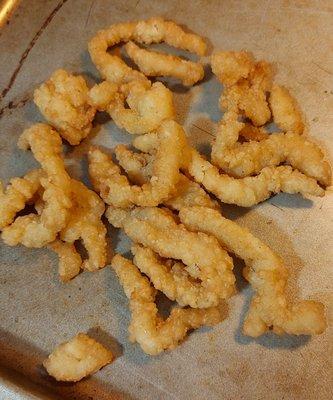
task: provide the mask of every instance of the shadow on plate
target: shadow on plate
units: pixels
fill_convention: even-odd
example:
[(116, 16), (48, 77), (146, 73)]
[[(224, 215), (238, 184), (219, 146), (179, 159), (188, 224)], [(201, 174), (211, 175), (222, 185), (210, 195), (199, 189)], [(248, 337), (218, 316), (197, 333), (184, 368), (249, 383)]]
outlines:
[[(35, 395), (42, 399), (48, 400), (59, 399), (59, 395), (62, 400), (73, 400), (77, 399), (84, 400), (109, 400), (111, 398), (115, 400), (130, 400), (133, 398), (125, 393), (120, 392), (107, 382), (107, 384), (94, 377), (88, 377), (76, 383), (61, 382), (57, 382), (47, 374), (42, 364), (47, 355), (44, 351), (12, 334), (0, 329), (0, 375), (5, 377), (9, 382), (27, 393)], [(57, 340), (56, 333), (52, 332), (56, 342)], [(100, 337), (105, 337), (102, 332), (100, 333)], [(60, 343), (55, 343), (54, 346), (58, 345)]]

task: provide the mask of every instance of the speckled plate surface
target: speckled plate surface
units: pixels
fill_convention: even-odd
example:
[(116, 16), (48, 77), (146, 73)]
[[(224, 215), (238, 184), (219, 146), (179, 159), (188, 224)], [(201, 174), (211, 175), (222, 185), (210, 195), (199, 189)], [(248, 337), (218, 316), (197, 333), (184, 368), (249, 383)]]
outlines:
[[(49, 250), (32, 250), (21, 247), (9, 248), (0, 243), (0, 399), (190, 399), (306, 399), (327, 400), (333, 398), (332, 377), (332, 307), (332, 241), (333, 197), (330, 190), (324, 198), (304, 199), (298, 196), (279, 195), (253, 209), (223, 206), (224, 214), (247, 227), (283, 257), (290, 270), (290, 294), (322, 301), (327, 307), (330, 326), (324, 334), (315, 338), (266, 335), (256, 340), (243, 337), (240, 327), (252, 292), (242, 279), (238, 280), (238, 294), (229, 301), (227, 319), (216, 328), (196, 330), (179, 348), (156, 357), (145, 356), (138, 345), (129, 344), (127, 330), (130, 317), (126, 298), (113, 272), (108, 267), (96, 274), (84, 273), (65, 286), (58, 281), (56, 257)], [(329, 0), (187, 1), (103, 0), (31, 0), (22, 2), (0, 33), (0, 178), (5, 181), (14, 176), (21, 175), (36, 164), (31, 154), (19, 151), (16, 146), (17, 138), (25, 127), (42, 119), (31, 100), (33, 89), (48, 77), (54, 69), (61, 67), (77, 73), (84, 73), (91, 83), (99, 78), (87, 52), (87, 40), (99, 29), (116, 22), (159, 15), (172, 19), (208, 38), (212, 47), (224, 49), (246, 49), (276, 65), (278, 82), (288, 86), (299, 102), (307, 120), (307, 134), (326, 148), (328, 156), (332, 159), (333, 91), (332, 81), (333, 5)], [(56, 384), (46, 376), (41, 367), (42, 360), (59, 343), (72, 337), (79, 331), (86, 331), (114, 349), (118, 357), (114, 362), (92, 377), (77, 384)], [(188, 91), (177, 85), (171, 85), (175, 92), (178, 120), (185, 125), (191, 141), (202, 150), (207, 150), (211, 136), (212, 124), (221, 117), (217, 104), (221, 88), (209, 73), (203, 84)], [(67, 153), (67, 166), (72, 175), (87, 180), (85, 153), (88, 145), (93, 142), (109, 148), (131, 139), (110, 121), (94, 129), (94, 134), (80, 145)], [(117, 251), (127, 251), (129, 244), (125, 237), (110, 229), (110, 235)]]

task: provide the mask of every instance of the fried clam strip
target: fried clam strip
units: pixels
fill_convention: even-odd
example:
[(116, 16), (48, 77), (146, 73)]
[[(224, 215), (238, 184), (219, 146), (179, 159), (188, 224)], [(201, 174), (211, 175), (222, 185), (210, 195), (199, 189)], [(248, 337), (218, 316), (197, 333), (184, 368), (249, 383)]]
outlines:
[(302, 134), (304, 129), (304, 125), (301, 112), (297, 103), (286, 88), (278, 85), (273, 85), (270, 92), (269, 101), (270, 107), (273, 115), (273, 119), (277, 126), (284, 131), (292, 132), (296, 134)]
[(94, 191), (88, 189), (82, 182), (71, 179), (73, 206), (68, 221), (65, 227), (61, 230), (60, 235), (61, 240), (68, 243), (73, 243), (77, 240), (81, 239), (87, 251), (88, 259), (84, 261), (81, 268), (90, 271), (95, 271), (101, 268), (105, 267), (107, 254), (106, 229), (101, 219), (105, 209), (104, 203)]
[(239, 137), (243, 124), (237, 121), (237, 115), (234, 113), (227, 113), (220, 123), (212, 149), (212, 159), (213, 163), (229, 174), (238, 177), (243, 177), (258, 173), (266, 167), (276, 166), (282, 163), (287, 163), (307, 176), (315, 179), (323, 185), (328, 186), (331, 180), (331, 169), (329, 163), (324, 159), (324, 155), (320, 148), (316, 144), (309, 141), (305, 137), (291, 132), (285, 133), (277, 133), (269, 135), (267, 139), (261, 140), (260, 142), (252, 141), (244, 143), (238, 142)]
[[(175, 192), (174, 196), (164, 201), (162, 204), (175, 210), (179, 210), (185, 206), (194, 206), (194, 205), (214, 208), (218, 210), (219, 206), (218, 203), (210, 198), (210, 197), (199, 184), (191, 180), (181, 173), (180, 178), (176, 186)], [(133, 183), (141, 185), (149, 181), (152, 174), (152, 167), (154, 160), (154, 156), (144, 153), (135, 153), (123, 145), (118, 145), (115, 149), (115, 155), (120, 165)]]
[[(208, 161), (195, 150), (191, 149), (192, 156), (186, 170), (191, 175), (195, 181), (203, 186), (206, 190), (215, 195), (218, 199), (224, 203), (234, 204), (245, 207), (250, 207), (259, 203), (269, 198), (272, 194), (281, 192), (306, 194), (318, 196), (324, 196), (324, 190), (317, 183), (315, 179), (308, 177), (296, 170), (293, 170), (290, 166), (268, 167), (264, 168), (259, 175), (237, 179), (220, 173), (218, 169)], [(157, 141), (157, 134), (148, 134), (136, 138), (132, 143), (136, 148), (144, 152), (153, 152), (156, 147)]]
[(266, 131), (264, 127), (256, 127), (248, 123), (244, 123), (244, 125), (241, 130), (240, 134), (244, 140), (249, 141), (261, 141), (268, 138), (269, 136), (268, 132)]
[(215, 53), (211, 57), (211, 62), (212, 70), (219, 80), (225, 87), (220, 99), (220, 106), (225, 109), (235, 111), (241, 110), (249, 120), (250, 119), (254, 125), (259, 126), (263, 125), (268, 122), (271, 116), (271, 112), (266, 97), (272, 85), (272, 71), (270, 65), (264, 61), (256, 62), (251, 54), (246, 52), (220, 51)]
[(128, 42), (125, 46), (126, 51), (129, 56), (146, 76), (165, 76), (177, 78), (186, 86), (191, 86), (204, 78), (204, 70), (202, 64), (182, 59), (176, 56), (154, 51), (149, 51), (138, 46), (132, 42)]
[(122, 210), (109, 207), (106, 213), (107, 218), (112, 225), (122, 229), (133, 241), (151, 249), (162, 257), (183, 261), (185, 271), (193, 278), (201, 281), (200, 285), (192, 284), (188, 281), (188, 286), (192, 288), (190, 293), (185, 293), (184, 286), (179, 281), (179, 287), (174, 295), (182, 304), (189, 304), (195, 308), (204, 308), (218, 305), (222, 299), (228, 298), (233, 294), (235, 278), (232, 272), (233, 263), (227, 252), (223, 250), (214, 237), (199, 233), (193, 233), (186, 230), (181, 224), (177, 224), (170, 210), (165, 210), (154, 207), (138, 208), (131, 210)]
[(72, 205), (71, 198), (71, 180), (65, 169), (63, 159), (61, 155), (62, 147), (61, 139), (58, 133), (49, 126), (45, 124), (36, 124), (24, 131), (19, 140), (18, 144), (20, 148), (25, 149), (30, 147), (36, 159), (41, 165), (46, 177), (41, 179), (41, 184), (44, 189), (43, 198), (45, 205), (41, 215), (31, 214), (17, 218), (10, 226), (3, 228), (2, 237), (5, 243), (12, 246), (16, 245), (20, 243), (28, 247), (41, 247), (55, 240), (57, 234), (67, 223), (70, 209)]
[(175, 348), (184, 338), (189, 330), (198, 328), (201, 326), (212, 326), (221, 322), (222, 318), (218, 307), (212, 307), (204, 309), (178, 308), (173, 308), (168, 318), (164, 320), (158, 315), (158, 311), (155, 301), (156, 291), (150, 284), (147, 278), (142, 275), (138, 269), (133, 263), (117, 254), (113, 259), (111, 264), (117, 275), (129, 301), (132, 316), (129, 328), (130, 340), (139, 344), (145, 353), (152, 355), (156, 355), (167, 349)]
[(2, 184), (0, 181), (0, 229), (2, 229), (13, 222), (17, 212), (23, 210), (28, 202), (32, 199), (39, 189), (41, 185), (40, 180), (43, 175), (43, 171), (40, 169), (36, 169), (29, 172), (22, 178), (16, 177), (12, 179), (4, 192)]
[[(141, 134), (153, 131), (158, 128), (163, 121), (169, 119), (174, 119), (175, 113), (173, 102), (173, 97), (171, 91), (164, 86), (161, 82), (156, 82), (152, 84), (139, 81), (135, 81), (117, 87), (114, 83), (105, 81), (91, 88), (89, 100), (93, 106), (102, 111), (107, 111), (117, 126), (124, 129), (129, 133), (134, 134)], [(128, 104), (129, 108), (125, 108), (125, 102)]]
[(113, 55), (108, 52), (108, 48), (116, 45), (122, 42), (126, 42), (133, 39), (136, 26), (137, 26), (137, 22), (129, 22), (123, 23), (115, 24), (104, 30), (100, 30), (89, 42), (88, 47), (91, 59), (102, 76), (104, 78), (111, 82), (119, 84), (137, 80), (149, 81), (142, 73), (131, 68), (119, 57), (117, 55)]
[(270, 329), (279, 334), (285, 333), (298, 335), (305, 334), (320, 334), (325, 330), (326, 326), (324, 307), (321, 303), (313, 301), (300, 301), (290, 305), (286, 297), (285, 288), (287, 283), (288, 273), (280, 257), (275, 254), (271, 249), (251, 234), (248, 230), (225, 218), (217, 211), (201, 207), (191, 207), (180, 210), (179, 217), (183, 224), (190, 230), (203, 232), (215, 236), (226, 249), (245, 261), (246, 266), (244, 275), (255, 291), (243, 328), (245, 334), (255, 338)]
[(88, 135), (92, 127), (92, 121), (95, 115), (96, 109), (88, 104), (88, 96), (89, 90), (87, 84), (82, 76), (76, 76), (69, 74), (66, 70), (59, 69), (54, 72), (48, 81), (47, 81), (34, 91), (34, 101), (48, 122), (55, 127), (59, 131), (60, 135), (72, 145), (77, 145)]
[(170, 299), (177, 302), (181, 306), (189, 306), (196, 308), (201, 304), (205, 305), (207, 301), (207, 297), (206, 288), (192, 278), (186, 270), (186, 266), (180, 262), (175, 262), (170, 265), (170, 260), (164, 260), (149, 248), (138, 245), (134, 245), (132, 248), (132, 252), (134, 255), (133, 263), (138, 267), (140, 271), (148, 277), (155, 288), (165, 294)]
[(59, 259), (59, 268), (58, 266), (60, 280), (63, 282), (68, 282), (80, 273), (81, 268), (82, 264), (82, 260), (80, 255), (77, 251), (73, 243), (66, 243), (60, 240), (56, 240), (47, 246), (51, 249), (58, 255)]
[(114, 357), (112, 353), (102, 345), (84, 333), (79, 333), (69, 341), (61, 344), (53, 351), (43, 363), (44, 366), (48, 373), (58, 381), (65, 381), (76, 382), (87, 376), (96, 372), (104, 366), (112, 361)]
[(119, 167), (112, 162), (111, 158), (101, 151), (93, 147), (89, 153), (89, 170), (92, 181), (95, 187), (100, 193), (102, 198), (107, 204), (123, 208), (130, 207), (134, 205), (147, 206), (154, 206), (159, 204), (170, 197), (175, 190), (177, 184), (180, 178), (179, 169), (188, 161), (186, 138), (183, 130), (180, 125), (173, 121), (165, 121), (160, 127), (158, 131), (158, 142), (156, 155), (152, 170), (153, 174), (149, 182), (139, 186), (131, 185), (126, 176), (121, 175)]
[(121, 42), (126, 42), (133, 40), (142, 44), (147, 44), (164, 42), (174, 47), (190, 51), (203, 56), (206, 50), (206, 45), (202, 38), (197, 35), (184, 32), (180, 26), (170, 21), (166, 21), (161, 18), (152, 18), (146, 21), (132, 22), (116, 24), (105, 30), (99, 31), (96, 36), (92, 38), (88, 45), (91, 58), (97, 68), (105, 79), (118, 84), (125, 83), (136, 80), (148, 81), (144, 74), (131, 68), (117, 56), (108, 53), (107, 49)]

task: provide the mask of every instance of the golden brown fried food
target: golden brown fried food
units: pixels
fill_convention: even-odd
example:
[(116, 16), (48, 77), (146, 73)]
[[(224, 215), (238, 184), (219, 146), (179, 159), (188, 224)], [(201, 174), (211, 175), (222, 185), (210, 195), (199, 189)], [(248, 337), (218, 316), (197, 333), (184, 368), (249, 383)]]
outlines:
[[(175, 190), (175, 194), (171, 197), (163, 202), (164, 205), (178, 211), (185, 206), (192, 206), (196, 205), (218, 209), (219, 207), (216, 201), (212, 200), (202, 187), (197, 182), (192, 181), (183, 174), (181, 174)], [(115, 153), (117, 160), (128, 176), (131, 182), (141, 185), (149, 181), (152, 175), (152, 167), (154, 160), (154, 156), (144, 153), (135, 153), (130, 150), (124, 145), (118, 145), (115, 149)]]
[(242, 79), (247, 79), (254, 65), (254, 59), (252, 54), (248, 52), (242, 51), (238, 52), (228, 51), (219, 51), (213, 53), (211, 57), (211, 67), (213, 72), (221, 83), (227, 87), (229, 87), (237, 83)]
[(18, 144), (20, 148), (27, 149), (30, 147), (36, 159), (41, 165), (46, 177), (41, 178), (41, 184), (44, 189), (43, 199), (45, 206), (40, 216), (35, 214), (19, 217), (9, 226), (5, 227), (2, 233), (2, 237), (5, 243), (12, 246), (16, 245), (20, 243), (28, 247), (42, 247), (47, 244), (54, 241), (58, 232), (66, 225), (72, 204), (71, 199), (71, 180), (65, 169), (63, 159), (61, 155), (62, 147), (61, 139), (58, 133), (49, 126), (45, 124), (36, 124), (24, 131), (19, 140)]
[[(129, 133), (134, 134), (142, 134), (150, 132), (156, 129), (166, 120), (175, 118), (175, 112), (173, 104), (173, 96), (170, 90), (165, 87), (161, 82), (155, 82), (149, 87), (139, 82), (133, 82), (121, 87), (121, 93), (107, 106), (107, 111), (117, 126), (124, 129)], [(129, 107), (131, 108), (125, 108), (125, 99)]]
[[(202, 234), (195, 234), (188, 231), (181, 225), (177, 223), (170, 212), (156, 207), (138, 208), (131, 210), (121, 210), (110, 207), (106, 213), (109, 222), (116, 227), (121, 227), (124, 231), (133, 241), (151, 249), (162, 257), (183, 261), (185, 271), (193, 278), (201, 281), (201, 288), (188, 294), (186, 299), (192, 307), (204, 308), (218, 305), (222, 299), (230, 298), (234, 291), (234, 276), (232, 272), (233, 264), (232, 260), (229, 256), (219, 245), (215, 238)], [(185, 295), (180, 301), (184, 303)]]
[[(100, 111), (107, 111), (118, 127), (125, 129), (128, 133), (135, 134), (143, 134), (157, 129), (164, 120), (169, 119), (174, 119), (175, 115), (172, 93), (162, 83), (158, 82), (153, 84), (136, 81), (122, 85), (119, 87), (113, 83), (105, 81), (100, 84), (94, 86), (91, 90), (89, 96), (89, 102)], [(126, 102), (129, 108), (126, 108)]]
[(23, 178), (12, 178), (5, 191), (3, 189), (1, 182), (0, 183), (0, 230), (12, 223), (17, 213), (24, 209), (28, 201), (32, 200), (32, 199), (41, 186), (40, 179), (43, 175), (43, 171), (40, 169), (30, 170)]
[(251, 54), (244, 52), (219, 51), (213, 54), (211, 58), (212, 69), (220, 81), (226, 86), (220, 100), (220, 106), (227, 110), (236, 112), (240, 111), (244, 112), (245, 116), (250, 119), (255, 126), (260, 126), (269, 121), (271, 114), (266, 97), (267, 92), (270, 90), (272, 82), (272, 71), (270, 65), (264, 61), (255, 62)]
[(149, 283), (148, 279), (142, 275), (137, 268), (128, 260), (117, 254), (113, 259), (111, 264), (117, 275), (124, 289), (126, 295), (129, 299), (132, 317), (129, 329), (131, 342), (138, 342), (145, 353), (152, 355), (156, 355), (167, 349), (175, 348), (184, 338), (188, 330), (197, 328), (204, 325), (212, 326), (218, 324), (222, 319), (218, 308), (214, 307), (203, 309), (188, 309), (174, 308), (167, 319), (163, 320), (159, 315), (155, 302), (156, 291)]
[(58, 381), (65, 381), (76, 382), (87, 376), (96, 372), (104, 366), (112, 361), (114, 357), (111, 351), (107, 349), (102, 345), (84, 333), (79, 333), (74, 338), (67, 342), (60, 344), (48, 357), (43, 363), (43, 365), (49, 374)]
[(137, 185), (141, 185), (149, 181), (153, 173), (153, 168), (154, 158), (151, 154), (134, 152), (127, 148), (127, 146), (121, 144), (116, 146), (114, 150), (116, 158), (120, 166), (124, 170), (128, 177), (131, 182)]
[(72, 244), (77, 240), (81, 239), (87, 251), (88, 259), (83, 262), (81, 268), (90, 271), (95, 271), (101, 268), (105, 267), (107, 254), (106, 250), (107, 246), (106, 237), (106, 228), (102, 222), (101, 218), (105, 210), (104, 202), (99, 197), (96, 193), (89, 189), (81, 182), (72, 179), (71, 182), (73, 206), (70, 213), (66, 226), (60, 231), (60, 237), (62, 241)]
[(324, 196), (324, 191), (317, 183), (315, 179), (310, 178), (296, 170), (293, 170), (290, 166), (268, 167), (263, 168), (259, 175), (242, 178), (234, 178), (224, 174), (220, 174), (219, 170), (197, 152), (193, 149), (191, 162), (188, 167), (188, 171), (195, 181), (203, 185), (205, 189), (212, 193), (224, 203), (234, 204), (245, 207), (250, 207), (264, 201), (272, 195), (280, 192), (291, 193), (291, 194), (298, 193), (305, 195)]
[(89, 89), (83, 77), (71, 75), (67, 71), (59, 69), (54, 72), (48, 81), (47, 81), (34, 91), (34, 101), (42, 113), (49, 123), (59, 130), (60, 135), (72, 145), (77, 145), (88, 135), (92, 127), (92, 121), (95, 115), (96, 109), (88, 104), (88, 95)]
[(100, 83), (93, 86), (90, 90), (88, 96), (88, 102), (99, 111), (106, 111), (110, 103), (115, 100), (118, 95), (119, 97), (119, 85), (108, 81), (104, 81)]
[(170, 260), (163, 259), (156, 253), (149, 248), (138, 245), (134, 245), (131, 250), (134, 255), (133, 261), (140, 271), (148, 277), (155, 288), (156, 289), (162, 292), (170, 299), (175, 301), (182, 306), (189, 306), (196, 308), (201, 304), (205, 306), (210, 295), (207, 291), (206, 287), (191, 277), (191, 276), (186, 270), (186, 266), (181, 262), (174, 262), (170, 266)]
[(175, 190), (176, 185), (180, 178), (179, 169), (188, 158), (185, 153), (187, 148), (186, 139), (184, 132), (180, 125), (172, 121), (166, 121), (159, 127), (159, 142), (153, 167), (153, 174), (149, 182), (139, 186), (131, 185), (126, 177), (120, 173), (119, 167), (115, 165), (109, 157), (98, 149), (91, 149), (89, 153), (89, 172), (95, 188), (100, 192), (101, 196), (106, 203), (113, 206), (126, 208), (134, 205), (149, 206), (154, 206), (159, 204), (170, 197)]
[(307, 176), (315, 179), (325, 186), (329, 186), (331, 179), (331, 169), (329, 163), (324, 160), (324, 155), (320, 148), (316, 144), (311, 142), (304, 137), (292, 132), (270, 134), (268, 138), (259, 142), (254, 141), (243, 143), (238, 142), (239, 135), (244, 125), (237, 121), (237, 117), (235, 113), (226, 113), (219, 126), (215, 142), (212, 148), (212, 157), (213, 163), (229, 174), (238, 177), (245, 177), (250, 175), (259, 173), (265, 167), (269, 167), (276, 166), (282, 163), (286, 163), (302, 172)]
[(161, 18), (152, 18), (146, 21), (133, 22), (114, 24), (108, 29), (99, 31), (95, 37), (89, 42), (89, 52), (92, 60), (103, 77), (111, 82), (119, 84), (126, 83), (139, 80), (145, 82), (149, 81), (142, 73), (131, 68), (117, 56), (108, 53), (107, 49), (121, 42), (135, 41), (139, 43), (146, 44), (165, 42), (170, 45), (175, 47), (193, 52), (199, 55), (204, 55), (206, 49), (206, 45), (201, 37), (194, 34), (186, 33), (176, 24), (170, 21), (166, 21)]
[[(234, 204), (245, 207), (251, 207), (268, 198), (273, 194), (281, 192), (307, 194), (318, 196), (324, 196), (324, 190), (317, 183), (315, 179), (306, 176), (288, 166), (271, 167), (267, 167), (262, 170), (259, 175), (237, 179), (220, 173), (218, 169), (208, 161), (195, 150), (191, 149), (192, 158), (185, 170), (191, 175), (195, 181), (203, 186), (209, 192), (213, 194), (220, 200), (225, 203)], [(153, 153), (157, 145), (157, 135), (153, 133), (134, 138), (133, 145), (138, 149), (144, 152)]]
[(119, 84), (137, 80), (148, 81), (148, 80), (142, 73), (131, 68), (119, 57), (108, 52), (108, 48), (112, 47), (121, 42), (126, 42), (133, 39), (135, 30), (137, 23), (135, 22), (128, 22), (111, 25), (108, 29), (99, 31), (90, 41), (88, 45), (90, 56), (97, 69), (98, 69), (103, 78), (111, 82)]
[(165, 76), (177, 78), (186, 86), (191, 86), (204, 78), (204, 70), (202, 64), (182, 59), (176, 56), (166, 54), (161, 52), (151, 51), (141, 48), (132, 42), (128, 42), (125, 46), (126, 51), (129, 56), (146, 76)]
[(281, 130), (288, 132), (292, 132), (296, 134), (302, 134), (304, 129), (304, 124), (302, 119), (302, 115), (295, 99), (294, 99), (286, 88), (278, 85), (273, 85), (270, 94), (269, 101), (270, 107), (272, 111), (274, 121)]
[(200, 56), (204, 55), (206, 51), (206, 44), (202, 38), (198, 35), (184, 32), (182, 28), (174, 22), (165, 20), (159, 17), (154, 17), (145, 21), (139, 21), (136, 28), (134, 40), (140, 43), (146, 44), (159, 43), (164, 42), (171, 46), (192, 52)]
[(248, 123), (245, 123), (243, 127), (239, 132), (240, 136), (247, 141), (258, 141), (258, 142), (268, 138), (270, 136), (269, 135), (265, 129), (266, 128), (260, 127), (256, 127)]
[(257, 337), (272, 328), (278, 334), (286, 333), (299, 335), (304, 334), (321, 334), (325, 329), (326, 325), (324, 307), (321, 303), (313, 301), (300, 301), (292, 304), (286, 299), (285, 288), (287, 283), (288, 273), (280, 257), (275, 254), (271, 249), (251, 234), (248, 230), (225, 218), (218, 212), (209, 208), (197, 207), (190, 207), (181, 209), (179, 216), (183, 224), (190, 230), (202, 232), (216, 237), (223, 247), (245, 261), (246, 266), (245, 277), (251, 284), (255, 292), (244, 325), (243, 330), (246, 335)]
[(81, 268), (82, 264), (82, 260), (73, 243), (67, 243), (57, 240), (47, 246), (55, 252), (56, 252), (59, 258), (59, 277), (62, 282), (68, 282), (80, 273)]

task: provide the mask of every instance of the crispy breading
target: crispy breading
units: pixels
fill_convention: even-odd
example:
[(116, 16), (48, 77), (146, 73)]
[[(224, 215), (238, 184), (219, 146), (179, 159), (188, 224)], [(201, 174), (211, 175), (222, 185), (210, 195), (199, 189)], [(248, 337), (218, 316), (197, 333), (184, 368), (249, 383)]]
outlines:
[(274, 121), (280, 129), (286, 132), (292, 132), (296, 134), (302, 134), (304, 129), (304, 125), (302, 115), (299, 108), (295, 98), (292, 97), (290, 93), (285, 87), (277, 85), (273, 85), (270, 94), (269, 101), (270, 107), (272, 111)]
[(164, 42), (171, 46), (192, 52), (200, 56), (204, 55), (206, 51), (206, 43), (199, 35), (185, 32), (179, 25), (171, 21), (167, 21), (159, 17), (154, 17), (144, 21), (139, 21), (136, 27), (134, 39), (140, 43), (148, 44)]
[(245, 277), (251, 284), (255, 293), (245, 320), (243, 330), (246, 335), (257, 337), (270, 329), (279, 334), (286, 333), (299, 335), (304, 334), (320, 334), (325, 330), (326, 324), (323, 304), (313, 301), (299, 301), (291, 304), (287, 299), (285, 292), (288, 276), (288, 272), (281, 258), (262, 242), (251, 234), (246, 228), (242, 228), (234, 222), (225, 218), (218, 212), (209, 208), (197, 207), (190, 207), (181, 209), (179, 214), (180, 220), (187, 228), (196, 232), (202, 232), (215, 236), (223, 247), (245, 261)]
[[(163, 202), (164, 205), (175, 210), (180, 210), (181, 207), (186, 206), (192, 206), (196, 205), (201, 206), (210, 207), (218, 209), (219, 205), (211, 198), (199, 184), (191, 180), (183, 174), (181, 172), (180, 178), (176, 186), (175, 193), (173, 196)], [(130, 150), (124, 145), (118, 145), (115, 149), (115, 155), (120, 165), (125, 171), (131, 182), (141, 185), (149, 181), (152, 175), (152, 167), (154, 160), (154, 156), (144, 153), (135, 153)]]
[(131, 68), (119, 57), (108, 52), (108, 48), (116, 45), (121, 42), (126, 42), (133, 39), (137, 22), (127, 22), (125, 23), (120, 23), (112, 25), (107, 29), (98, 31), (96, 35), (89, 41), (88, 46), (90, 57), (103, 78), (111, 82), (119, 84), (137, 80), (148, 81), (148, 80), (142, 73)]
[[(192, 178), (209, 192), (213, 194), (220, 200), (225, 203), (234, 204), (244, 207), (250, 207), (268, 198), (273, 194), (281, 192), (307, 194), (318, 196), (323, 196), (325, 192), (317, 183), (315, 179), (310, 178), (289, 166), (267, 167), (262, 170), (259, 175), (242, 178), (236, 178), (220, 173), (218, 169), (208, 161), (195, 150), (191, 148), (191, 156), (190, 161), (185, 169)], [(156, 134), (152, 133), (135, 138), (133, 145), (138, 149), (144, 152), (150, 153), (154, 153), (156, 147), (158, 142), (158, 138)]]
[(225, 172), (236, 177), (244, 177), (262, 172), (262, 168), (276, 166), (282, 163), (286, 163), (297, 169), (307, 176), (315, 179), (325, 186), (329, 186), (331, 179), (331, 169), (329, 163), (324, 159), (324, 155), (319, 146), (304, 137), (292, 132), (271, 134), (266, 139), (259, 142), (253, 141), (242, 143), (238, 142), (239, 136), (241, 131), (244, 127), (243, 123), (237, 121), (237, 114), (229, 112), (224, 117), (220, 123), (212, 149), (212, 161)]
[(148, 50), (141, 48), (132, 42), (128, 42), (125, 46), (126, 51), (129, 56), (146, 76), (164, 76), (178, 78), (186, 86), (191, 86), (204, 78), (204, 70), (202, 64), (182, 59), (176, 56), (154, 51)]
[(54, 72), (49, 79), (34, 91), (34, 101), (48, 122), (55, 127), (59, 131), (60, 135), (72, 145), (77, 145), (88, 135), (92, 127), (92, 121), (95, 115), (96, 109), (88, 104), (88, 95), (89, 89), (83, 77), (70, 74), (66, 70), (59, 69)]
[(101, 219), (105, 209), (104, 203), (94, 191), (88, 189), (82, 182), (72, 179), (71, 182), (73, 205), (67, 223), (60, 233), (61, 240), (68, 243), (73, 243), (77, 240), (81, 239), (87, 251), (88, 259), (83, 262), (81, 268), (90, 271), (95, 271), (101, 268), (105, 267), (107, 254), (106, 229)]
[[(172, 92), (160, 82), (156, 82), (149, 86), (145, 85), (140, 82), (133, 82), (122, 86), (120, 92), (108, 106), (106, 110), (110, 115), (117, 126), (124, 129), (129, 133), (134, 134), (142, 134), (150, 132), (156, 129), (161, 125), (163, 121), (170, 119), (174, 119), (175, 115)], [(129, 106), (129, 108), (125, 108), (125, 100)]]
[(117, 254), (113, 259), (111, 264), (119, 279), (129, 300), (132, 317), (129, 329), (131, 342), (138, 342), (144, 352), (151, 355), (156, 355), (167, 349), (175, 348), (184, 338), (188, 330), (197, 328), (204, 325), (212, 326), (218, 324), (222, 319), (218, 307), (212, 307), (205, 309), (177, 308), (173, 308), (168, 318), (164, 320), (159, 316), (155, 300), (156, 291), (150, 284), (147, 278), (142, 275), (138, 269), (133, 263)]
[(155, 207), (139, 208), (131, 210), (120, 210), (109, 207), (106, 213), (109, 222), (116, 227), (121, 227), (124, 231), (133, 241), (151, 249), (162, 257), (179, 260), (185, 264), (184, 269), (192, 278), (201, 280), (201, 289), (197, 292), (189, 293), (187, 299), (193, 307), (203, 308), (218, 305), (221, 300), (228, 298), (233, 294), (235, 277), (232, 272), (233, 263), (226, 251), (221, 248), (215, 238), (202, 234), (195, 234), (188, 231), (182, 225), (177, 224), (170, 212)]
[(87, 376), (96, 372), (104, 366), (112, 361), (114, 357), (111, 351), (106, 348), (95, 340), (83, 333), (79, 333), (69, 341), (61, 344), (53, 350), (53, 351), (43, 363), (43, 365), (49, 374), (58, 381), (76, 382)]
[(251, 54), (246, 52), (220, 51), (213, 54), (211, 58), (212, 69), (220, 81), (225, 87), (220, 99), (220, 107), (228, 111), (243, 112), (246, 117), (250, 119), (255, 126), (260, 126), (268, 122), (271, 116), (271, 112), (266, 97), (267, 93), (270, 89), (272, 84), (272, 70), (270, 66), (267, 62), (263, 61), (256, 62)]
[(175, 47), (193, 52), (199, 55), (204, 55), (206, 49), (206, 45), (202, 38), (194, 34), (184, 32), (182, 28), (173, 22), (165, 20), (161, 18), (152, 18), (146, 21), (131, 22), (115, 24), (104, 30), (99, 31), (90, 41), (88, 46), (90, 55), (93, 61), (103, 78), (115, 83), (120, 84), (136, 81), (149, 82), (144, 74), (131, 68), (119, 57), (108, 53), (107, 49), (121, 42), (135, 41), (139, 43), (146, 44), (165, 42), (170, 45)]
[(63, 282), (68, 282), (80, 273), (81, 268), (82, 264), (82, 260), (80, 254), (76, 250), (74, 244), (62, 242), (61, 240), (56, 240), (47, 246), (55, 252), (56, 252), (59, 258), (59, 268), (58, 266), (60, 280)]
[(211, 57), (211, 67), (213, 72), (221, 83), (227, 87), (231, 86), (237, 83), (242, 79), (247, 79), (254, 65), (254, 60), (252, 54), (248, 52), (242, 51), (238, 52), (230, 51), (219, 51), (213, 53)]
[(41, 178), (40, 182), (44, 189), (43, 198), (45, 205), (41, 215), (31, 214), (17, 218), (10, 226), (5, 227), (2, 233), (2, 237), (5, 243), (12, 246), (16, 245), (20, 243), (28, 247), (41, 247), (55, 240), (58, 232), (66, 225), (72, 204), (71, 197), (71, 180), (65, 169), (64, 162), (61, 154), (62, 148), (62, 143), (59, 134), (49, 126), (44, 124), (36, 124), (24, 131), (19, 140), (18, 144), (20, 148), (25, 149), (30, 148), (36, 159), (41, 165), (46, 177)]
[(96, 148), (91, 149), (89, 153), (89, 172), (93, 183), (96, 189), (100, 192), (101, 196), (106, 203), (118, 207), (129, 207), (134, 205), (149, 206), (154, 206), (159, 204), (170, 197), (171, 193), (174, 193), (176, 185), (180, 178), (179, 169), (184, 163), (188, 159), (185, 153), (187, 148), (185, 135), (182, 127), (173, 121), (166, 121), (159, 127), (159, 143), (153, 167), (153, 174), (149, 182), (141, 186), (131, 185), (126, 176), (121, 174), (118, 166), (114, 164), (111, 158)]
[(5, 191), (3, 189), (1, 181), (0, 184), (0, 230), (12, 223), (17, 213), (24, 209), (28, 201), (32, 200), (32, 199), (41, 186), (40, 179), (43, 175), (43, 171), (40, 169), (30, 170), (23, 178), (12, 178)]

